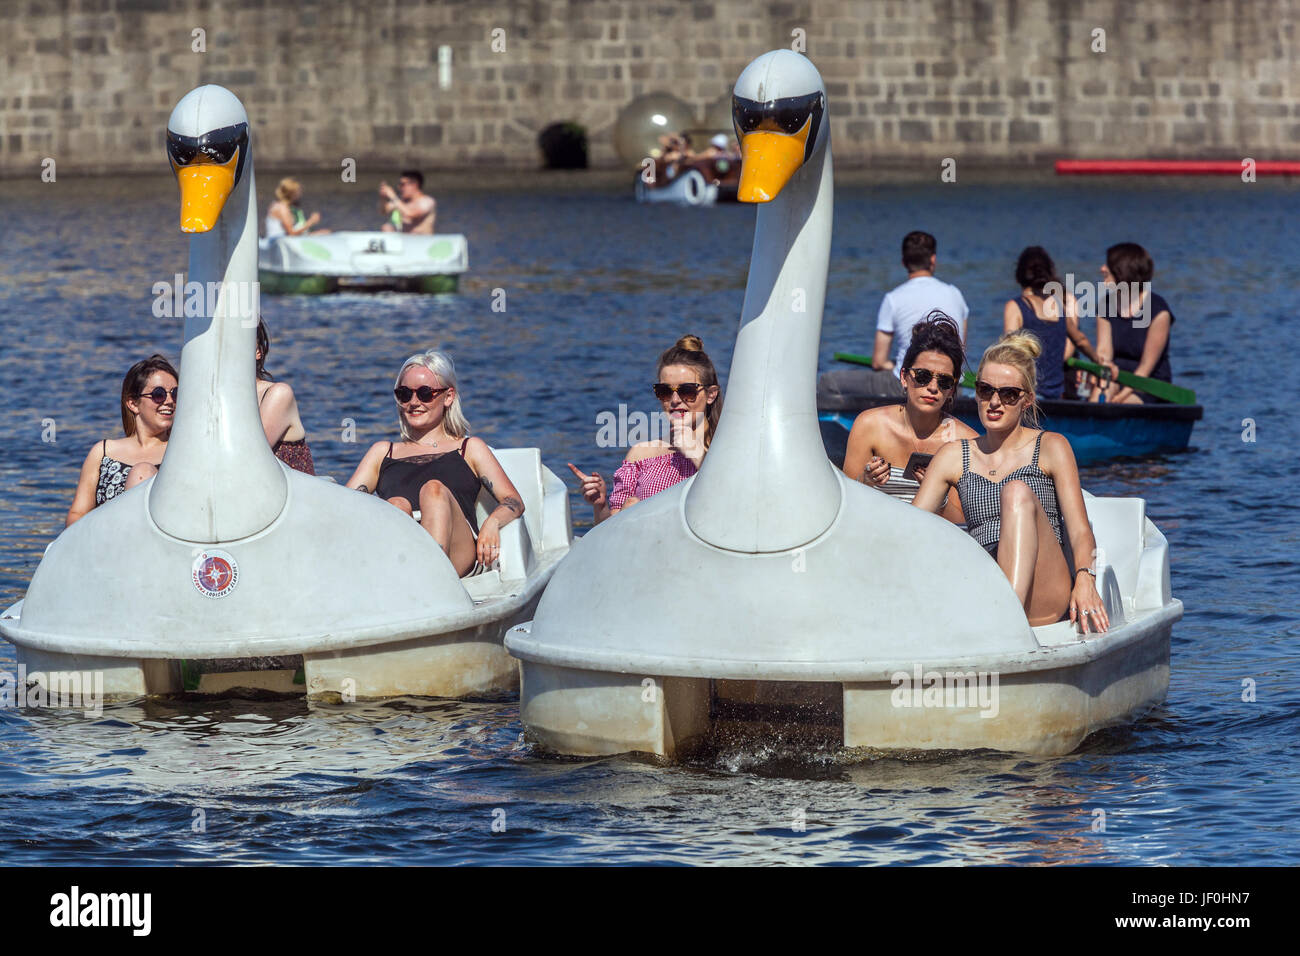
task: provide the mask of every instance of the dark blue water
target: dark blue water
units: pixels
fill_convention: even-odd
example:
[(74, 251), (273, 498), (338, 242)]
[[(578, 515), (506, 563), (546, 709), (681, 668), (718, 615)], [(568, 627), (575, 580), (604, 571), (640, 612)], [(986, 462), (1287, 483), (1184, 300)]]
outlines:
[[(77, 712), (0, 709), (0, 859), (7, 863), (955, 862), (1276, 864), (1300, 862), (1294, 815), (1300, 804), (1300, 708), (1295, 455), (1300, 429), (1292, 408), (1299, 372), (1292, 312), (1300, 303), (1300, 273), (1295, 268), (1297, 187), (1284, 183), (1027, 180), (858, 186), (841, 177), (822, 352), (869, 349), (881, 293), (904, 278), (897, 260), (901, 235), (919, 227), (939, 236), (940, 276), (959, 285), (971, 306), (971, 345), (980, 349), (998, 334), (1018, 251), (1043, 243), (1062, 269), (1093, 280), (1107, 244), (1132, 238), (1154, 253), (1157, 286), (1175, 311), (1172, 354), (1176, 381), (1196, 389), (1206, 410), (1186, 455), (1087, 469), (1084, 486), (1098, 495), (1140, 495), (1171, 544), (1173, 589), (1188, 611), (1175, 630), (1169, 700), (1138, 725), (1096, 736), (1070, 757), (1042, 760), (995, 754), (866, 759), (796, 739), (723, 750), (699, 766), (663, 767), (645, 758), (561, 759), (536, 756), (522, 740), (516, 704), (410, 700), (347, 706), (239, 701), (108, 705), (99, 718)], [(725, 371), (736, 331), (754, 223), (752, 208), (690, 210), (636, 207), (620, 179), (520, 175), (490, 185), (435, 180), (440, 229), (469, 235), (472, 265), (459, 296), (265, 299), (274, 341), (267, 367), (295, 385), (319, 470), (345, 480), (369, 442), (393, 433), (392, 377), (406, 355), (434, 345), (454, 353), (473, 430), (497, 445), (540, 445), (547, 465), (567, 479), (566, 461), (611, 474), (623, 451), (596, 447), (597, 415), (620, 406), (650, 411), (655, 356), (684, 332), (697, 332)], [(151, 287), (186, 266), (174, 185), (163, 179), (0, 184), (0, 607), (20, 598), (45, 545), (61, 528), (81, 461), (94, 440), (118, 433), (117, 394), (126, 367), (156, 349), (176, 358), (183, 337), (179, 321), (153, 318)], [(336, 227), (359, 228), (373, 220), (373, 188), (309, 180), (306, 204)], [(14, 648), (0, 643), (0, 670), (14, 670)], [(356, 443), (340, 440), (346, 419), (356, 422)], [(494, 289), (505, 290), (506, 312), (491, 310)], [(575, 494), (574, 515), (585, 525), (591, 513)], [(1255, 443), (1242, 441), (1245, 418), (1255, 422)], [(1242, 701), (1244, 680), (1254, 681), (1256, 701)], [(104, 557), (131, 567), (130, 553)]]

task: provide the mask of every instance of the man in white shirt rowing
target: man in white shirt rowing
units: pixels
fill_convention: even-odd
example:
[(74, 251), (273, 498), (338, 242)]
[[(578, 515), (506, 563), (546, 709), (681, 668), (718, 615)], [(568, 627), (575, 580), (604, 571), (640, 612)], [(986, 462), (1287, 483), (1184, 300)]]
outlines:
[(942, 311), (957, 322), (964, 344), (969, 309), (960, 291), (954, 286), (935, 278), (937, 242), (931, 234), (913, 230), (902, 241), (902, 263), (908, 274), (907, 280), (886, 294), (879, 310), (872, 361), (872, 370), (867, 372), (869, 393), (903, 396), (904, 392), (899, 379), (902, 361), (910, 343), (912, 328), (934, 310)]

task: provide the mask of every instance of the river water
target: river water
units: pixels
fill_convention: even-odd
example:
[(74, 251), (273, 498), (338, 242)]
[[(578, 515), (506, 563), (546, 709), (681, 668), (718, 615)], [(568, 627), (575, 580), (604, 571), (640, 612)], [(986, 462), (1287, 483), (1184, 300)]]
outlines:
[[(523, 740), (516, 702), (397, 701), (336, 706), (238, 700), (107, 705), (102, 714), (0, 708), (0, 861), (13, 864), (248, 863), (1210, 863), (1300, 863), (1294, 816), (1300, 797), (1300, 712), (1296, 556), (1300, 535), (1293, 469), (1300, 428), (1290, 406), (1300, 374), (1290, 309), (1300, 302), (1295, 185), (1286, 182), (1073, 180), (966, 173), (959, 184), (840, 176), (821, 355), (825, 369), (834, 350), (869, 351), (880, 295), (905, 277), (897, 263), (901, 235), (919, 227), (939, 236), (940, 277), (959, 285), (971, 306), (971, 346), (981, 348), (996, 337), (1020, 248), (1043, 243), (1063, 271), (1093, 281), (1107, 245), (1132, 238), (1154, 253), (1157, 289), (1176, 313), (1172, 357), (1176, 381), (1196, 389), (1206, 412), (1185, 455), (1085, 469), (1084, 486), (1098, 495), (1140, 495), (1171, 545), (1173, 592), (1187, 607), (1174, 632), (1168, 701), (1137, 725), (1094, 736), (1067, 758), (1035, 759), (1004, 755), (851, 758), (829, 745), (795, 739), (719, 750), (694, 765), (666, 768), (647, 758), (565, 759), (538, 755)], [(469, 236), (471, 269), (457, 296), (349, 296), (263, 299), (274, 341), (267, 368), (295, 386), (319, 471), (345, 481), (368, 443), (393, 433), (392, 379), (403, 357), (432, 345), (456, 357), (473, 430), (497, 446), (530, 445), (573, 487), (565, 462), (612, 474), (623, 450), (596, 447), (598, 414), (650, 410), (655, 356), (684, 332), (698, 332), (725, 375), (737, 328), (755, 215), (747, 206), (703, 210), (637, 207), (621, 176), (517, 174), (490, 178), (434, 177), (440, 230)], [(153, 316), (151, 287), (186, 268), (174, 184), (162, 177), (0, 183), (0, 607), (20, 598), (47, 542), (59, 532), (85, 452), (101, 437), (118, 434), (117, 395), (125, 368), (155, 350), (178, 357), (181, 322)], [(352, 185), (308, 177), (305, 206), (339, 229), (374, 223), (374, 181)], [(14, 671), (15, 648), (0, 642), (0, 670)], [(591, 511), (573, 495), (579, 534)], [(345, 419), (356, 423), (356, 443), (343, 442)], [(260, 194), (269, 197), (277, 177), (263, 173)]]

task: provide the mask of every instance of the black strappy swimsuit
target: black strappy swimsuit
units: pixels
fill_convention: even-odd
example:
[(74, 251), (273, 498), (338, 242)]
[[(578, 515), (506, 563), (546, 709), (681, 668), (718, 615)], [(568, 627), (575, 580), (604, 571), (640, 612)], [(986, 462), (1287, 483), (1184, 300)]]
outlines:
[(399, 458), (392, 458), (393, 443), (380, 465), (376, 494), (385, 500), (397, 497), (406, 498), (414, 511), (419, 509), (420, 490), (426, 482), (437, 479), (452, 492), (476, 537), (478, 529), (475, 507), (480, 488), (480, 481), (463, 457), (468, 436), (456, 451)]

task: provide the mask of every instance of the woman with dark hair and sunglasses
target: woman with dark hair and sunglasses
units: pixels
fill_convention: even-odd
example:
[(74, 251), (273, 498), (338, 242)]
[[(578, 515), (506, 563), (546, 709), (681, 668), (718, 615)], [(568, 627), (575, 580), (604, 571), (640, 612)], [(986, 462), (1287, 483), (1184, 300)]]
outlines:
[[(1103, 364), (1100, 356), (1079, 326), (1077, 301), (1069, 290), (1064, 289), (1051, 258), (1041, 246), (1030, 246), (1022, 251), (1016, 265), (1015, 278), (1022, 291), (1019, 298), (1006, 302), (1004, 309), (1004, 335), (1022, 329), (1031, 332), (1040, 340), (1043, 350), (1036, 362), (1039, 398), (1059, 399), (1067, 392), (1074, 396), (1073, 376), (1067, 376), (1065, 362), (1077, 350), (1096, 363)], [(1052, 294), (1053, 283), (1059, 292)]]
[(721, 413), (722, 399), (716, 370), (697, 335), (686, 335), (660, 356), (654, 394), (660, 401), (670, 426), (670, 441), (656, 439), (638, 443), (629, 450), (623, 463), (614, 473), (614, 490), (607, 495), (604, 478), (598, 473), (586, 474), (569, 462), (570, 469), (581, 482), (584, 497), (593, 507), (595, 523), (600, 523), (619, 511), (674, 485), (697, 472), (712, 440)]
[(66, 528), (98, 506), (155, 475), (164, 455), (172, 426), (178, 387), (178, 376), (171, 364), (159, 353), (133, 364), (124, 378), (121, 391), (120, 410), (125, 438), (104, 439), (92, 446), (83, 464), (74, 498), (65, 520)]
[[(923, 464), (906, 473), (913, 455), (932, 456), (945, 442), (978, 436), (976, 432), (949, 414), (964, 362), (964, 351), (957, 322), (937, 309), (912, 328), (910, 344), (903, 357), (900, 380), (905, 395), (902, 405), (884, 405), (863, 411), (857, 416), (849, 435), (842, 471), (849, 477), (909, 502), (914, 497), (927, 470)], [(960, 525), (964, 520), (956, 496), (947, 496), (942, 509), (943, 516)]]
[(315, 475), (313, 460), (293, 389), (285, 382), (275, 382), (265, 368), (265, 360), (270, 348), (269, 329), (260, 317), (256, 333), (256, 386), (260, 418), (268, 441), (276, 457), (292, 468), (309, 475)]
[[(469, 437), (470, 426), (461, 408), (455, 369), (450, 355), (431, 349), (406, 359), (399, 372), (393, 393), (398, 406), (401, 441), (374, 442), (358, 466), (346, 487), (376, 494), (412, 517), (418, 510), (420, 524), (438, 542), (462, 578), (478, 565), (489, 568), (500, 556), (500, 529), (522, 515), (525, 509), (519, 493), (484, 440)], [(478, 526), (475, 506), (481, 487), (498, 500), (498, 507)]]
[(1063, 620), (1079, 621), (1082, 632), (1104, 632), (1110, 624), (1095, 583), (1095, 572), (1085, 564), (1072, 570), (1070, 557), (1091, 559), (1097, 553), (1083, 498), (1077, 466), (1070, 444), (1062, 435), (1037, 429), (1036, 360), (1043, 350), (1033, 334), (1021, 332), (1005, 336), (984, 351), (977, 374), (976, 399), (985, 435), (975, 440), (964, 439), (944, 446), (935, 456), (912, 504), (936, 512), (949, 489), (957, 489), (969, 532), (1000, 566), (1023, 604), (1031, 627)]

